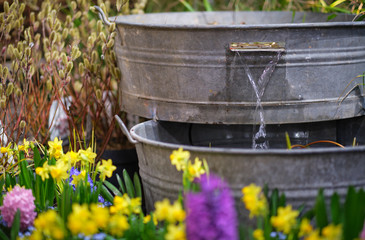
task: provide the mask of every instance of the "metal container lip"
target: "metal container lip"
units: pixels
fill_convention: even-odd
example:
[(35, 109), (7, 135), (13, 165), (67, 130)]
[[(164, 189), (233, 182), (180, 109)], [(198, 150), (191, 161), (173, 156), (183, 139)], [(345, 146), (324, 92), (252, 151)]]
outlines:
[(239, 154), (252, 155), (298, 155), (321, 154), (335, 154), (339, 153), (342, 154), (350, 152), (365, 152), (365, 146), (358, 146), (342, 148), (338, 147), (319, 148), (297, 149), (268, 149), (264, 150), (260, 149), (237, 148), (207, 147), (202, 147), (180, 144), (170, 143), (154, 140), (149, 139), (141, 136), (137, 133), (138, 129), (142, 128), (143, 126), (148, 124), (152, 125), (157, 126), (158, 123), (152, 120), (151, 120), (138, 124), (131, 128), (130, 132), (132, 137), (139, 143), (146, 144), (153, 146), (173, 149), (177, 149), (181, 147), (185, 150), (204, 153), (208, 152), (213, 153), (219, 153), (239, 155)]
[[(365, 27), (365, 21), (343, 21), (321, 22), (299, 23), (276, 23), (254, 24), (230, 24), (232, 25), (224, 24), (211, 25), (207, 24), (168, 24), (170, 23), (159, 24), (144, 22), (142, 23), (134, 21), (136, 17), (141, 18), (152, 16), (158, 16), (164, 14), (173, 14), (180, 15), (178, 14), (190, 15), (194, 16), (200, 14), (204, 16), (206, 14), (211, 14), (230, 13), (234, 14), (236, 12), (230, 11), (224, 11), (202, 12), (184, 12), (162, 13), (151, 13), (139, 15), (129, 15), (108, 17), (110, 22), (114, 22), (118, 25), (133, 27), (161, 29), (186, 30), (184, 29), (195, 30), (205, 30), (214, 29), (218, 30), (237, 29), (270, 29), (311, 28), (315, 28), (352, 27)], [(254, 13), (293, 13), (288, 11), (270, 11), (266, 12), (262, 11), (241, 11), (237, 13), (245, 12)], [(322, 13), (304, 12), (297, 12), (300, 13), (323, 14), (324, 16), (329, 14)], [(355, 15), (347, 15), (355, 17)]]

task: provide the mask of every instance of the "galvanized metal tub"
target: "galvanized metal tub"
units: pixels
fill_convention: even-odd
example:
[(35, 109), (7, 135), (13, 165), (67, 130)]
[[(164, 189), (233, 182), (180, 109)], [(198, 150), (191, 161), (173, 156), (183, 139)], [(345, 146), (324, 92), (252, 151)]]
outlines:
[[(353, 117), (363, 115), (364, 94), (361, 87), (357, 87), (343, 100), (344, 94), (360, 81), (354, 81), (348, 86), (352, 79), (365, 71), (365, 22), (352, 22), (353, 16), (340, 14), (332, 20), (327, 20), (329, 15), (317, 13), (267, 12), (195, 12), (193, 13), (164, 13), (110, 17), (110, 21), (115, 21), (119, 32), (115, 45), (119, 67), (122, 73), (122, 80), (120, 86), (120, 102), (122, 110), (144, 117), (170, 121), (201, 123), (258, 124), (256, 97), (247, 75), (248, 68), (257, 82), (267, 66), (281, 53), (279, 60), (268, 82), (261, 100), (266, 123), (270, 124), (320, 121)], [(231, 51), (232, 43), (240, 43), (242, 47), (238, 51)], [(270, 45), (277, 44), (277, 48), (264, 47)]]
[[(130, 132), (132, 138), (136, 141), (136, 147), (139, 160), (139, 168), (145, 195), (147, 212), (154, 209), (154, 203), (164, 198), (177, 199), (179, 193), (182, 189), (181, 173), (170, 163), (169, 155), (180, 146), (191, 152), (192, 158), (198, 157), (207, 161), (211, 172), (216, 173), (228, 182), (233, 192), (241, 219), (247, 219), (247, 213), (241, 200), (242, 195), (241, 188), (251, 183), (255, 183), (262, 186), (267, 183), (270, 189), (276, 188), (286, 194), (287, 202), (296, 207), (302, 204), (312, 205), (320, 188), (325, 188), (324, 194), (327, 198), (336, 191), (343, 198), (348, 186), (365, 187), (365, 146), (348, 147), (344, 149), (336, 147), (323, 147), (307, 149), (293, 150), (278, 149), (256, 150), (240, 148), (238, 143), (243, 139), (232, 137), (232, 132), (237, 132), (242, 127), (238, 126), (213, 127), (214, 125), (193, 124), (149, 121), (134, 126)], [(327, 135), (329, 139), (342, 138), (345, 144), (349, 144), (353, 138), (346, 136), (346, 131), (353, 136), (364, 137), (364, 119), (358, 119), (350, 122), (340, 122), (336, 121), (328, 122), (328, 125), (338, 125), (334, 131), (340, 132), (337, 137), (332, 134)], [(210, 134), (210, 142), (202, 140), (197, 136), (204, 132)], [(295, 133), (303, 131), (304, 127), (290, 133), (295, 139)], [(294, 126), (278, 126), (290, 130)], [(314, 124), (313, 129), (318, 129), (319, 125)], [(319, 130), (313, 130), (314, 135), (315, 137)], [(325, 134), (332, 132), (327, 129)], [(218, 129), (223, 130), (218, 134)], [(322, 140), (327, 136), (322, 135)], [(311, 142), (311, 136), (307, 139)]]

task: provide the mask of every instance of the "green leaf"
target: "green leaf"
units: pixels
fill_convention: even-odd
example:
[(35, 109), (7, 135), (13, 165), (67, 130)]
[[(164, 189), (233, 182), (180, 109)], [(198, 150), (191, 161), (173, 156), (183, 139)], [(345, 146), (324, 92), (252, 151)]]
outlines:
[(11, 238), (11, 240), (16, 240), (17, 237), (19, 233), (20, 227), (20, 212), (19, 208), (18, 208), (13, 220), (10, 236)]
[(344, 206), (344, 216), (343, 235), (344, 239), (354, 239), (358, 237), (358, 231), (355, 227), (357, 224), (357, 218), (358, 206), (357, 195), (354, 187), (349, 187), (348, 190)]
[(135, 192), (133, 184), (131, 179), (127, 171), (125, 170), (127, 169), (123, 169), (123, 177), (126, 187), (127, 193), (130, 198), (134, 198), (135, 196)]
[(285, 207), (286, 203), (286, 197), (284, 193), (283, 192), (280, 196), (278, 206), (278, 207), (282, 206), (280, 207)]
[(286, 143), (287, 145), (287, 149), (292, 149), (292, 147), (290, 139), (288, 132), (285, 132)]
[(331, 213), (331, 217), (333, 224), (337, 225), (340, 224), (341, 220), (341, 207), (339, 195), (336, 193), (332, 195), (330, 205)]
[(203, 0), (205, 9), (207, 11), (213, 11), (211, 4), (210, 4), (209, 0)]
[(112, 191), (112, 193), (116, 196), (121, 196), (123, 195), (114, 185), (109, 182), (105, 180), (104, 182), (103, 182), (106, 187), (108, 187), (108, 189)]
[(126, 189), (125, 186), (120, 177), (119, 174), (116, 174), (117, 181), (119, 185), (119, 188), (123, 194), (126, 193)]
[(180, 0), (180, 2), (184, 5), (187, 10), (191, 12), (195, 12), (195, 10), (189, 3), (184, 0)]
[(335, 18), (336, 16), (337, 18), (337, 14), (332, 14), (327, 17), (327, 21), (329, 21)]
[(112, 195), (107, 188), (103, 185), (102, 187), (101, 185), (101, 193), (104, 199), (111, 203), (113, 203), (113, 199), (114, 199)]
[(20, 154), (22, 159), (19, 163), (21, 171), (20, 174), (21, 179), (24, 181), (22, 184), (23, 185), (28, 189), (31, 189), (32, 187), (32, 183), (30, 170), (28, 169), (28, 165), (27, 161), (23, 158), (22, 154)]
[(328, 219), (327, 214), (325, 201), (323, 191), (323, 189), (320, 189), (316, 199), (315, 206), (315, 214), (316, 224), (321, 230), (326, 226), (328, 225)]
[(33, 149), (33, 154), (34, 168), (41, 167), (43, 166), (42, 160), (38, 149), (39, 148), (35, 147)]
[(274, 189), (271, 196), (270, 203), (271, 207), (270, 205), (271, 212), (270, 216), (275, 216), (277, 215), (277, 211), (279, 199), (279, 196), (278, 189)]
[(135, 189), (136, 197), (138, 197), (142, 198), (142, 189), (139, 177), (137, 173), (134, 173), (134, 185)]
[(0, 239), (5, 240), (9, 240), (9, 239), (4, 232), (0, 229)]

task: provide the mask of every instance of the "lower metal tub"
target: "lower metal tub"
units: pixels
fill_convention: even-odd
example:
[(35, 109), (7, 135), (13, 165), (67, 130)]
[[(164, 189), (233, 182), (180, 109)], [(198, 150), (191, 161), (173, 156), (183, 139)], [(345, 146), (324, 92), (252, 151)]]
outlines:
[[(217, 174), (227, 181), (233, 191), (240, 217), (246, 219), (247, 213), (241, 200), (241, 189), (252, 183), (260, 185), (268, 184), (269, 189), (277, 188), (281, 192), (286, 194), (287, 202), (296, 207), (302, 204), (312, 205), (320, 188), (325, 189), (324, 193), (326, 197), (336, 191), (343, 198), (348, 186), (365, 187), (365, 146), (348, 146), (344, 148), (323, 146), (317, 148), (288, 150), (282, 149), (257, 150), (238, 148), (241, 143), (245, 144), (243, 138), (235, 138), (245, 126), (237, 126), (233, 125), (221, 126), (149, 121), (134, 126), (130, 131), (132, 138), (137, 141), (136, 145), (139, 161), (140, 174), (145, 194), (146, 206), (148, 211), (153, 210), (155, 202), (164, 198), (177, 199), (179, 193), (182, 189), (182, 176), (170, 162), (169, 157), (172, 151), (182, 147), (191, 153), (191, 159), (198, 157), (207, 161), (210, 171)], [(351, 145), (352, 139), (346, 134), (362, 135), (360, 126), (363, 120), (358, 119), (348, 122), (341, 122), (335, 121), (327, 122), (328, 127), (322, 135), (322, 140), (326, 135), (333, 140), (341, 140), (345, 144)], [(299, 132), (304, 132), (312, 127), (313, 131), (307, 132), (307, 141), (311, 141), (319, 136), (321, 126), (313, 124), (302, 127), (297, 131), (289, 131), (296, 126), (276, 126), (282, 129), (288, 130), (294, 141)], [(279, 139), (272, 126), (273, 145), (285, 145), (285, 138), (282, 133), (282, 143), (274, 142), (274, 138)], [(297, 138), (297, 143), (306, 143)], [(236, 132), (232, 139), (232, 132)]]

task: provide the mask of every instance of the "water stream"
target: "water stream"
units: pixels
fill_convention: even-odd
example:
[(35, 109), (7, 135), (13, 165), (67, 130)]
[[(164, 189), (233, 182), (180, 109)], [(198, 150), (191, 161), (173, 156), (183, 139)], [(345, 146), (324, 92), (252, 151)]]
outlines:
[[(281, 57), (281, 51), (276, 52), (276, 54), (265, 67), (258, 80), (255, 80), (247, 63), (247, 60), (245, 56), (241, 56), (240, 52), (237, 51), (235, 56), (239, 56), (240, 61), (242, 64), (246, 74), (253, 89), (256, 97), (256, 107), (255, 112), (258, 112), (260, 125), (258, 131), (253, 135), (252, 142), (252, 149), (269, 149), (269, 142), (266, 138), (266, 132), (264, 115), (263, 108), (261, 101), (262, 97), (264, 94), (268, 83)], [(253, 130), (255, 132), (255, 125)]]

